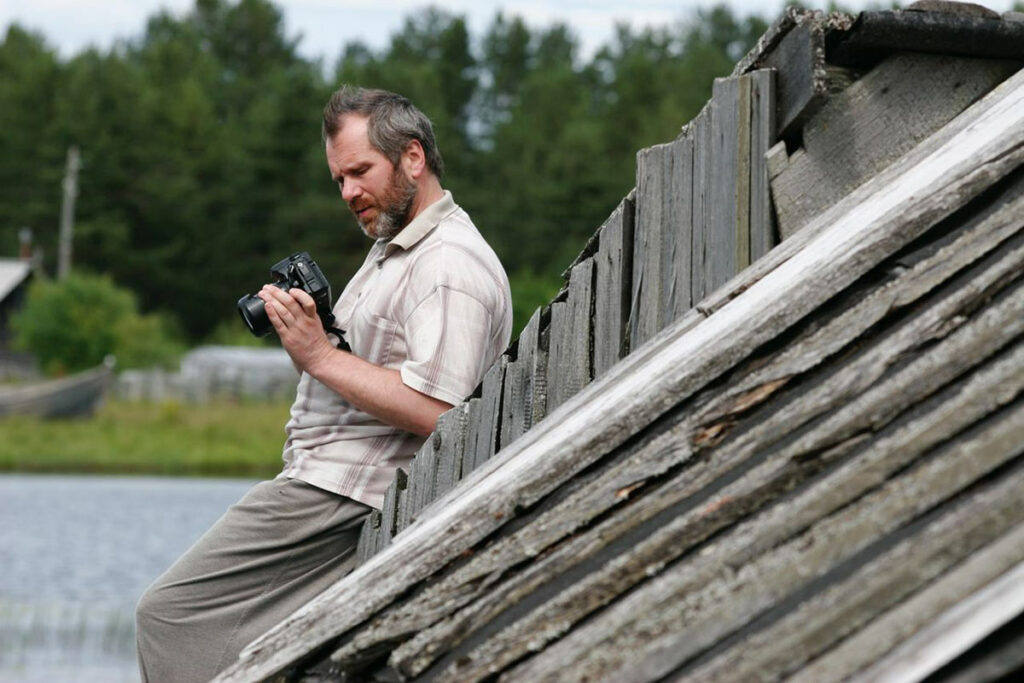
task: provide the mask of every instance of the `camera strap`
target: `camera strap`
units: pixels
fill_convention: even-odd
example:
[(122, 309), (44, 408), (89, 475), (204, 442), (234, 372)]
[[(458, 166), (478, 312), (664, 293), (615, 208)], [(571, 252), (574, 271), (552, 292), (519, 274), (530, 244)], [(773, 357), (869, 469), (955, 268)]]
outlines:
[(344, 351), (351, 353), (351, 349), (344, 336), (345, 332), (337, 327), (332, 326), (325, 329), (328, 334), (333, 334), (339, 339), (336, 347)]

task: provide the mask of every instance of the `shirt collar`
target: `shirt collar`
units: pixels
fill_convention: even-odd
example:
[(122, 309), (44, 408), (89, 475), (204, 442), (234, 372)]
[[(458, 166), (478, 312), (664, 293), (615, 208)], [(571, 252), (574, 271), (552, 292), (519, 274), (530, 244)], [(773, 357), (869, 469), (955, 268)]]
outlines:
[(441, 198), (421, 211), (407, 226), (388, 242), (384, 243), (382, 255), (377, 258), (378, 265), (398, 249), (408, 250), (413, 247), (436, 227), (440, 222), (457, 208), (450, 191), (445, 190)]

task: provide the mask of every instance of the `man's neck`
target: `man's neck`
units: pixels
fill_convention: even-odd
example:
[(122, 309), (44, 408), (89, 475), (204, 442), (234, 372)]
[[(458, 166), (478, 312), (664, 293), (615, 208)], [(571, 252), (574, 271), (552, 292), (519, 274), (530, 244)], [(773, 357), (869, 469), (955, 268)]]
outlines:
[(406, 226), (414, 220), (420, 213), (443, 197), (444, 193), (439, 181), (436, 177), (432, 176), (423, 180), (417, 193), (410, 211)]

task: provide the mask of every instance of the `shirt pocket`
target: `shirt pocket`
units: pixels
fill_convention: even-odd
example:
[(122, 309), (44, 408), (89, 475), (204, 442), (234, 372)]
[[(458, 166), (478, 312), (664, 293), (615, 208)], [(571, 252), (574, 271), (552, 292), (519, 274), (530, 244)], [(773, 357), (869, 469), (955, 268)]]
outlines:
[(357, 307), (353, 314), (347, 336), (351, 347), (354, 354), (373, 364), (380, 366), (387, 366), (392, 360), (392, 351), (398, 326), (396, 322), (378, 315), (368, 310), (366, 306)]

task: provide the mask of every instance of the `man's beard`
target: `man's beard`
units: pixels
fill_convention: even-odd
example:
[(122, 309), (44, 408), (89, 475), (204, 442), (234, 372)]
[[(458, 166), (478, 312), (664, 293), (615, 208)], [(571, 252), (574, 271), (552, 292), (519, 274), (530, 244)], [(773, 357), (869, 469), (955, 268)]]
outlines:
[(357, 218), (361, 228), (369, 238), (389, 240), (395, 237), (407, 224), (412, 205), (417, 193), (417, 185), (405, 176), (399, 168), (393, 168), (390, 184), (377, 202), (377, 215), (368, 221)]

